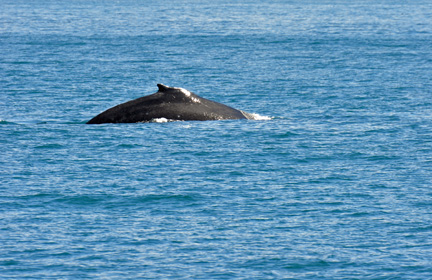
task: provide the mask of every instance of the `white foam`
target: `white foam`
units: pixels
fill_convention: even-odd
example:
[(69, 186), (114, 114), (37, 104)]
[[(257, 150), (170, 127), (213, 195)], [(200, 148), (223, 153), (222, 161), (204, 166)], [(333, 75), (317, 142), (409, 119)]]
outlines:
[(163, 118), (156, 118), (151, 120), (151, 122), (158, 123), (165, 123), (169, 121), (168, 119), (161, 117)]
[(271, 120), (272, 118), (273, 117), (264, 116), (258, 115), (260, 114), (252, 113), (248, 113), (244, 111), (240, 110), (241, 112), (247, 119), (252, 120)]
[(252, 114), (253, 119), (256, 120), (270, 120), (273, 118), (266, 116), (262, 116), (258, 114), (254, 113), (250, 113), (251, 116)]

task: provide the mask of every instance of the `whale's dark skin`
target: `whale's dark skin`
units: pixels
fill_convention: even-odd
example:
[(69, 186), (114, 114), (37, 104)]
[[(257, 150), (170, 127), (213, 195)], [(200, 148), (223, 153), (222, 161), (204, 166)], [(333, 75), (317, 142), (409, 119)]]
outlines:
[(169, 120), (200, 120), (198, 121), (211, 120), (244, 119), (253, 119), (252, 115), (247, 113), (213, 101), (200, 97), (193, 93), (181, 88), (168, 87), (162, 84), (158, 84), (159, 91), (153, 94), (129, 101), (111, 108), (99, 114), (87, 122), (87, 124), (118, 123), (126, 123), (149, 122), (155, 119), (165, 118)]

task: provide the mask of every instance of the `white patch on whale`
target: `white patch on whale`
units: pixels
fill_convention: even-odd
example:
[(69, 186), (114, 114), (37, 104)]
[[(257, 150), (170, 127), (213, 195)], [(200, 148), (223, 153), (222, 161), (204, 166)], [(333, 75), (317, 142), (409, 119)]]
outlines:
[(183, 88), (175, 88), (179, 90), (183, 93), (188, 97), (190, 97), (191, 96), (191, 92)]
[(199, 99), (195, 97), (193, 97), (191, 92), (183, 88), (173, 88), (179, 90), (181, 92), (186, 96), (191, 98), (191, 100), (195, 103), (201, 103)]
[(200, 100), (194, 97), (191, 97), (191, 100), (195, 103), (201, 103)]

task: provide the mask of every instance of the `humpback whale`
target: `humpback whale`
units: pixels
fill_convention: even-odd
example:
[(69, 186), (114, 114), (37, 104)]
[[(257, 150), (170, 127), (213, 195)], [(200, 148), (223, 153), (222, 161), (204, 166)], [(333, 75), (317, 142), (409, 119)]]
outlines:
[(203, 98), (183, 88), (169, 87), (162, 84), (157, 84), (159, 90), (156, 93), (123, 103), (106, 110), (88, 121), (87, 124), (118, 123), (125, 123), (148, 122), (156, 119), (181, 120), (187, 121), (192, 120), (197, 120), (201, 121), (210, 120), (245, 119), (254, 119), (254, 115), (233, 108), (220, 103)]

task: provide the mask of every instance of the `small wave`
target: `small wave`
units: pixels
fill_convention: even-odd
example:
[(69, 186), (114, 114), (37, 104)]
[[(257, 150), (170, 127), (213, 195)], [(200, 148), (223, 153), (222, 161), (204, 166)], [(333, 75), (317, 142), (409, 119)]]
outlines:
[(99, 203), (104, 202), (106, 203), (111, 197), (110, 196), (106, 196), (86, 195), (75, 195), (73, 196), (63, 196), (55, 200), (55, 202), (68, 204), (73, 205), (83, 205), (81, 206), (88, 205), (95, 205)]
[(0, 125), (7, 124), (15, 124), (17, 123), (7, 121), (3, 119), (0, 119)]
[(145, 203), (154, 202), (166, 201), (179, 202), (192, 202), (197, 200), (196, 196), (192, 195), (184, 194), (148, 194), (143, 196), (139, 196), (133, 199), (134, 202), (138, 203), (142, 203), (147, 202)]
[(65, 146), (57, 143), (47, 143), (49, 144), (44, 144), (35, 146), (34, 148), (37, 149), (60, 149), (64, 147)]
[[(32, 125), (37, 124), (35, 125), (43, 124), (47, 124), (50, 123), (46, 121), (30, 120), (21, 120), (18, 122), (13, 122), (2, 119), (0, 119), (0, 125)], [(63, 122), (56, 122), (54, 123), (59, 123), (61, 124)]]

